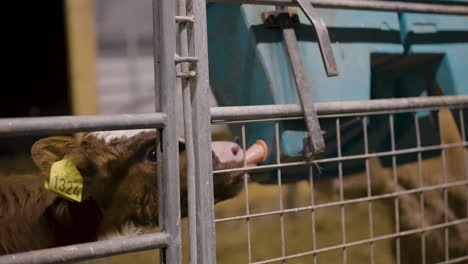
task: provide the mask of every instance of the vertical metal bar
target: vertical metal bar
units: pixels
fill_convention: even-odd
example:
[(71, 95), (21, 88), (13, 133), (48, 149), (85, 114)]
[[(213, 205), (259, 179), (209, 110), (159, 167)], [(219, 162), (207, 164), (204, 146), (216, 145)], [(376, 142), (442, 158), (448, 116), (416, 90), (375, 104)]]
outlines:
[[(395, 238), (396, 248), (396, 256), (397, 264), (400, 264), (401, 260), (400, 247), (400, 238), (399, 233), (400, 233), (399, 210), (399, 196), (394, 197), (395, 222), (395, 231), (398, 236)], [(396, 147), (395, 146), (395, 142), (394, 119), (394, 115), (390, 113), (389, 118), (390, 131), (391, 139), (391, 152), (395, 152)], [(392, 157), (392, 162), (393, 180), (395, 184), (398, 184), (397, 167), (395, 154), (393, 154)]]
[[(313, 206), (315, 205), (314, 184), (313, 177), (313, 165), (312, 163), (309, 167), (309, 177), (310, 197), (310, 205)], [(315, 210), (314, 207), (311, 211), (312, 239), (312, 249), (315, 250), (317, 249), (316, 233), (315, 222)], [(313, 264), (317, 264), (317, 255), (315, 252), (313, 255)]]
[[(461, 132), (461, 141), (464, 142), (465, 142), (466, 137), (466, 133), (464, 120), (464, 116), (463, 109), (459, 109), (459, 113)], [(468, 180), (468, 156), (467, 152), (463, 147), (464, 163), (464, 169), (465, 179)], [(468, 219), (468, 198), (466, 201), (466, 211), (465, 215)], [(467, 241), (465, 245), (466, 249), (466, 255), (468, 255), (468, 243)], [(468, 196), (468, 185), (466, 185), (466, 192)]]
[[(315, 205), (315, 198), (313, 172), (313, 165), (314, 165), (313, 161), (310, 161), (309, 170), (309, 181), (310, 205), (313, 206)], [(316, 250), (317, 249), (316, 228), (316, 220), (315, 213), (316, 213), (314, 208), (312, 208), (311, 211), (311, 219), (312, 239), (312, 250)], [(317, 260), (317, 255), (315, 252), (313, 255), (313, 264), (317, 264), (318, 258)]]
[(156, 106), (156, 111), (166, 113), (168, 117), (168, 121), (162, 133), (162, 160), (158, 179), (159, 193), (159, 223), (161, 230), (170, 234), (173, 240), (167, 248), (162, 250), (161, 255), (161, 262), (175, 264), (181, 263), (180, 209), (179, 161), (178, 148), (178, 140), (176, 136), (176, 89), (175, 91), (176, 75), (174, 59), (175, 53), (175, 25), (174, 21), (175, 11), (175, 2), (171, 0), (153, 0), (154, 73), (155, 75), (155, 91), (159, 96), (159, 101)]
[[(424, 185), (423, 171), (422, 162), (422, 154), (420, 151), (417, 153), (418, 165), (418, 172), (419, 184), (419, 188), (422, 188)], [(426, 263), (426, 232), (422, 230), (421, 237), (421, 263), (424, 264)], [(421, 214), (421, 228), (425, 228), (425, 214), (424, 197), (424, 193), (422, 190), (419, 194)], [(417, 148), (421, 148), (421, 137), (419, 124), (419, 120), (416, 113), (413, 114), (415, 128), (416, 132), (416, 136)]]
[(216, 247), (214, 217), (213, 181), (212, 170), (211, 138), (210, 117), (209, 88), (208, 55), (207, 38), (206, 5), (206, 0), (194, 0), (191, 5), (194, 17), (193, 34), (191, 38), (193, 46), (193, 56), (199, 58), (196, 68), (197, 75), (192, 83), (192, 87), (194, 90), (192, 103), (194, 142), (197, 200), (197, 255), (198, 263), (208, 264), (212, 264), (216, 263)]
[[(192, 120), (191, 97), (191, 89), (189, 80), (186, 78), (181, 78), (179, 83), (182, 89), (184, 124), (185, 147), (187, 170), (187, 195), (188, 215), (189, 229), (188, 227), (189, 237), (189, 264), (197, 264), (197, 247), (196, 224), (196, 205), (195, 162), (193, 140)], [(187, 22), (182, 22), (177, 24), (178, 26), (179, 55), (183, 57), (188, 57), (189, 55), (188, 47)], [(186, 4), (186, 0), (177, 0), (177, 7), (178, 10), (177, 15), (182, 16), (187, 16)], [(181, 62), (180, 66), (181, 72), (189, 72), (189, 62)]]
[[(252, 262), (251, 241), (250, 222), (250, 218), (248, 217), (246, 219), (247, 236), (248, 252), (248, 263)], [(244, 183), (245, 197), (246, 215), (249, 216), (250, 215), (249, 198), (248, 181), (248, 177), (246, 173), (244, 173)], [(246, 141), (245, 124), (242, 124), (241, 130), (242, 142), (242, 147), (245, 151), (246, 147)], [(246, 161), (246, 157), (244, 154), (243, 167), (247, 167)]]
[[(190, 88), (190, 86), (183, 87), (183, 107), (184, 115), (185, 137), (185, 146), (187, 170), (187, 190), (188, 188), (187, 196), (189, 231), (189, 264), (195, 264), (197, 259), (197, 248), (196, 225), (196, 211), (195, 168), (195, 159), (194, 154), (192, 125), (191, 118), (192, 120), (190, 99), (191, 97)], [(182, 86), (185, 86), (184, 82), (187, 83), (186, 80), (182, 80)]]
[[(449, 259), (449, 232), (448, 227), (444, 227), (444, 252), (445, 260), (448, 261)], [(443, 183), (445, 184), (447, 183), (446, 158), (446, 152), (445, 148), (441, 148), (442, 169)], [(447, 223), (448, 221), (448, 191), (447, 187), (443, 187), (444, 207), (444, 222)], [(443, 116), (441, 116), (441, 111), (439, 108), (438, 114), (440, 143), (443, 145), (445, 143), (444, 138), (444, 136), (442, 126), (442, 120)]]
[[(280, 139), (279, 123), (275, 121), (275, 132), (276, 148), (276, 152), (277, 164), (281, 164), (280, 154), (281, 156), (280, 149), (280, 142), (279, 137)], [(281, 241), (281, 256), (284, 257), (286, 256), (285, 243), (284, 222), (284, 215), (282, 212), (280, 215)], [(281, 168), (278, 168), (277, 171), (279, 195), (279, 210), (281, 211), (284, 209), (283, 206), (282, 187)], [(285, 260), (283, 260), (282, 263), (285, 263)]]
[[(336, 129), (337, 151), (337, 155), (339, 159), (342, 156), (341, 139), (340, 118), (336, 118)], [(340, 205), (341, 218), (342, 240), (342, 244), (345, 244), (347, 239), (346, 238), (346, 228), (345, 211), (344, 204)], [(342, 160), (338, 162), (339, 184), (339, 188), (340, 202), (344, 202), (343, 180)], [(343, 264), (347, 264), (347, 247), (343, 247)]]
[[(285, 45), (286, 52), (288, 56), (294, 79), (304, 115), (308, 136), (308, 150), (305, 154), (311, 157), (324, 151), (325, 145), (314, 104), (313, 104), (311, 91), (304, 68), (297, 39), (294, 28), (286, 25), (282, 25), (281, 29), (282, 29), (283, 40)], [(277, 7), (278, 12), (279, 11), (287, 12), (287, 7)], [(283, 20), (282, 24), (287, 24)]]
[[(464, 142), (465, 142), (466, 137), (466, 133), (464, 120), (464, 116), (463, 109), (459, 109), (459, 114), (461, 133), (461, 141)], [(464, 149), (463, 148), (464, 162), (464, 171), (465, 179), (468, 180), (468, 155), (466, 150)], [(468, 219), (468, 198), (466, 201), (466, 211), (465, 215)], [(468, 243), (465, 244), (466, 248), (466, 255), (468, 255)], [(466, 193), (468, 194), (468, 185), (465, 185), (466, 189)]]
[[(370, 173), (369, 160), (367, 157), (365, 160), (366, 175), (367, 185), (367, 196), (370, 197), (372, 196), (372, 183)], [(369, 236), (371, 240), (374, 237), (373, 226), (373, 210), (372, 201), (368, 201), (368, 210), (369, 232)], [(368, 145), (367, 116), (365, 116), (362, 120), (363, 133), (364, 141), (364, 153), (367, 154), (369, 153), (368, 149), (369, 149)], [(371, 264), (374, 264), (375, 260), (374, 252), (375, 248), (375, 244), (372, 240), (370, 243), (370, 254)]]

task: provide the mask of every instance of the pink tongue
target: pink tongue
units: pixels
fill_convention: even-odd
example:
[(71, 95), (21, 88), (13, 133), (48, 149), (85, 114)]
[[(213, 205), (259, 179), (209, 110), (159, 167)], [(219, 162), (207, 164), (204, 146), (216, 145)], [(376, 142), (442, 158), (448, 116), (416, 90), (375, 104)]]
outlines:
[(257, 140), (255, 144), (250, 147), (246, 152), (246, 164), (249, 165), (255, 165), (262, 162), (266, 161), (268, 154), (268, 149), (266, 144), (263, 140), (259, 139), (261, 140)]

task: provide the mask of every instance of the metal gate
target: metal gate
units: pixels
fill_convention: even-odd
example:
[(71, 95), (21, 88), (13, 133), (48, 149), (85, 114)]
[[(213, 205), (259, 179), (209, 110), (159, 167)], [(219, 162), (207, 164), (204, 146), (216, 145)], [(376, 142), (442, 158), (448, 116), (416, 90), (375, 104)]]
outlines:
[[(176, 98), (174, 89), (176, 76), (174, 69), (174, 57), (166, 54), (166, 47), (172, 47), (175, 42), (175, 34), (162, 26), (161, 20), (174, 19), (170, 12), (168, 13), (164, 4), (160, 5), (155, 1), (153, 13), (155, 18), (154, 22), (155, 48), (155, 89), (159, 97), (156, 107), (156, 113), (91, 116), (74, 116), (0, 119), (0, 136), (42, 135), (71, 133), (101, 130), (110, 130), (148, 128), (154, 128), (159, 130), (162, 139), (160, 143), (161, 157), (160, 175), (165, 175), (157, 179), (161, 190), (158, 198), (160, 202), (159, 211), (159, 220), (161, 232), (132, 237), (54, 248), (1, 256), (0, 263), (51, 263), (76, 261), (157, 248), (161, 248), (161, 259), (163, 263), (181, 263), (180, 228), (180, 210), (178, 150), (178, 140), (175, 136), (175, 112)], [(170, 1), (163, 2), (170, 5)], [(171, 54), (175, 54), (174, 50)]]
[[(210, 127), (212, 123), (228, 123), (241, 126), (243, 149), (247, 147), (245, 142), (246, 122), (270, 122), (275, 132), (276, 146), (279, 146), (279, 120), (301, 119), (303, 111), (300, 105), (253, 106), (209, 108), (207, 97), (209, 87), (205, 0), (153, 1), (156, 93), (160, 95), (156, 113), (130, 115), (4, 119), (0, 120), (0, 136), (37, 135), (103, 130), (146, 128), (160, 129), (162, 136), (162, 169), (158, 183), (161, 190), (159, 195), (161, 232), (138, 236), (2, 256), (0, 263), (51, 263), (83, 260), (155, 248), (162, 248), (161, 259), (162, 263), (181, 263), (181, 251), (178, 155), (175, 125), (176, 85), (183, 90), (183, 98), (188, 175), (190, 263), (216, 263), (215, 225), (232, 221), (243, 221), (246, 226), (247, 256), (246, 263), (283, 263), (309, 257), (316, 263), (322, 253), (335, 250), (340, 251), (343, 263), (352, 262), (347, 253), (354, 247), (364, 245), (368, 247), (371, 263), (379, 263), (374, 247), (379, 241), (393, 239), (397, 263), (403, 262), (407, 253), (401, 244), (406, 245), (405, 237), (420, 235), (420, 253), (423, 264), (434, 248), (429, 248), (429, 237), (436, 231), (442, 231), (442, 264), (468, 261), (468, 244), (463, 254), (451, 255), (452, 247), (451, 241), (461, 232), (452, 233), (451, 229), (466, 230), (468, 221), (468, 203), (466, 199), (468, 188), (467, 138), (464, 111), (468, 106), (468, 96), (461, 96), (332, 103), (316, 103), (315, 107), (320, 119), (329, 119), (334, 126), (331, 136), (337, 140), (335, 156), (310, 161), (302, 160), (285, 160), (278, 154), (275, 164), (255, 167), (212, 172)], [(238, 215), (215, 219), (213, 207), (213, 174), (238, 170), (249, 171), (253, 180), (260, 179), (263, 171), (275, 170), (277, 183), (280, 189), (286, 181), (281, 175), (282, 169), (306, 166), (309, 170), (308, 181), (310, 198), (309, 204), (297, 207), (285, 208), (281, 190), (278, 197), (278, 209), (261, 212), (250, 212), (248, 178), (245, 176), (245, 213)], [(314, 1), (309, 2), (318, 7), (455, 14), (468, 14), (467, 6), (365, 1)], [(424, 145), (422, 139), (425, 131), (421, 131), (417, 117), (422, 112), (434, 115), (446, 108), (451, 110), (458, 126), (459, 136), (457, 142), (446, 142), (440, 131), (438, 145)], [(262, 258), (255, 257), (251, 234), (251, 221), (258, 218), (278, 216), (280, 225), (280, 246), (279, 255)], [(287, 215), (306, 211), (311, 216), (310, 250), (291, 253), (288, 249), (284, 222)], [(341, 240), (333, 245), (321, 246), (316, 233), (316, 211), (332, 207), (339, 209)], [(368, 211), (368, 237), (351, 241), (347, 235), (349, 229), (346, 225), (347, 208), (358, 203), (366, 203)], [(346, 198), (344, 163), (360, 161), (365, 169), (365, 195), (361, 197)], [(373, 228), (373, 203), (389, 198), (394, 207), (394, 229), (390, 234), (376, 235)], [(397, 159), (405, 155), (415, 155), (419, 178), (416, 185), (401, 190)], [(380, 193), (373, 189), (373, 174), (371, 164), (375, 157), (388, 161), (393, 189)], [(411, 119), (415, 130), (414, 147), (400, 148), (396, 145), (394, 119), (401, 115)], [(441, 182), (429, 185), (424, 182), (423, 154), (431, 151), (441, 155)], [(391, 135), (388, 150), (375, 152), (371, 150), (367, 135), (368, 123), (376, 122)], [(354, 127), (360, 127), (358, 135), (362, 142), (362, 153), (350, 155), (341, 152), (341, 138), (346, 135), (350, 119)], [(425, 214), (426, 192), (440, 191), (442, 195), (442, 222), (432, 223)], [(417, 202), (422, 213), (414, 227), (400, 226), (400, 222), (408, 212), (404, 206), (410, 195), (417, 196), (409, 203)], [(447, 164), (449, 153), (453, 149), (461, 149), (463, 170), (455, 180), (451, 179)], [(464, 215), (451, 215), (449, 202), (452, 198), (452, 188), (465, 190), (459, 193), (466, 209)], [(327, 164), (333, 164), (338, 180), (325, 187), (320, 186), (320, 172)], [(318, 187), (338, 192), (338, 200), (319, 203), (313, 198)], [(222, 2), (280, 5), (296, 5), (292, 0), (226, 0)], [(179, 47), (176, 51), (176, 31), (178, 35)], [(442, 128), (442, 119), (434, 117), (440, 123), (437, 128)]]
[[(448, 96), (443, 97), (388, 99), (357, 102), (321, 103), (315, 104), (320, 121), (328, 120), (332, 125), (326, 129), (325, 140), (327, 147), (336, 150), (333, 156), (315, 159), (311, 162), (299, 159), (293, 160), (277, 155), (273, 164), (241, 169), (250, 173), (250, 178), (246, 176), (243, 196), (236, 204), (240, 209), (231, 204), (232, 214), (227, 207), (215, 221), (222, 232), (218, 237), (228, 234), (224, 229), (235, 228), (239, 238), (235, 239), (239, 245), (220, 240), (220, 248), (228, 247), (244, 257), (235, 259), (243, 263), (446, 263), (464, 263), (468, 258), (468, 218), (467, 214), (468, 162), (466, 127), (463, 116), (467, 108), (468, 96)], [(263, 123), (274, 131), (277, 149), (280, 144), (280, 121), (302, 119), (302, 110), (298, 105), (264, 106), (217, 108), (210, 110), (214, 124), (223, 123), (240, 126), (244, 149), (249, 122)], [(264, 208), (258, 205), (258, 195), (252, 194), (248, 182), (261, 182), (263, 173), (270, 175), (272, 170), (276, 173), (277, 188), (268, 188), (264, 185), (255, 187), (256, 192), (274, 192), (267, 197), (274, 200)], [(294, 181), (282, 175), (286, 169), (308, 167), (309, 173), (300, 189), (293, 189), (293, 194), (284, 191)], [(414, 130), (411, 134), (412, 145), (403, 147), (398, 144), (396, 120), (407, 117)], [(376, 125), (390, 133), (390, 143), (385, 150), (379, 150), (369, 137), (368, 131)], [(392, 226), (383, 234), (378, 212), (383, 203), (394, 214), (387, 214)], [(418, 117), (424, 113), (431, 113), (435, 118), (437, 129), (433, 131), (421, 130), (422, 124)], [(345, 153), (342, 149), (342, 140), (354, 133), (353, 140), (360, 143), (360, 150), (356, 153)], [(393, 262), (384, 261), (383, 250), (375, 246), (382, 242), (391, 244), (395, 250), (386, 254), (394, 254)], [(438, 142), (430, 144), (427, 140), (427, 133), (432, 133), (438, 137)], [(299, 202), (291, 204), (287, 195), (298, 195), (302, 196)], [(218, 263), (225, 263), (226, 254), (218, 257)], [(454, 196), (458, 196), (460, 204), (454, 209)], [(328, 223), (333, 230), (319, 231)], [(356, 173), (355, 166), (362, 166), (365, 171)], [(334, 181), (323, 178), (328, 174), (334, 175)], [(258, 232), (263, 232), (268, 239), (260, 239)], [(355, 210), (361, 210), (360, 218), (356, 219)], [(268, 247), (272, 248), (268, 254), (260, 252)], [(213, 171), (217, 174), (235, 170)], [(429, 153), (438, 158), (426, 158)], [(413, 162), (407, 163), (407, 158), (412, 158)], [(356, 254), (356, 250), (366, 253)], [(299, 247), (297, 241), (302, 241)], [(323, 196), (331, 193), (335, 195)]]

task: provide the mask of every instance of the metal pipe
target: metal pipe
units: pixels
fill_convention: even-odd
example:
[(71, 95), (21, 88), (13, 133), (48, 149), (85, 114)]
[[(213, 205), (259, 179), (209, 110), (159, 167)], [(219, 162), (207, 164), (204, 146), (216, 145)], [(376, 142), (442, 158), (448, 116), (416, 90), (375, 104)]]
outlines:
[[(353, 9), (363, 10), (386, 11), (416, 13), (429, 13), (436, 14), (459, 15), (468, 15), (468, 5), (452, 4), (435, 4), (415, 3), (391, 1), (361, 0), (308, 0), (314, 7), (321, 8)], [(277, 5), (296, 6), (297, 4), (296, 0), (210, 0), (207, 2), (217, 2), (230, 3), (245, 4), (268, 5)]]
[[(394, 221), (394, 227), (395, 233), (400, 233), (400, 196), (393, 197)], [(388, 120), (389, 124), (391, 147), (391, 152), (395, 153), (396, 147), (395, 138), (395, 134), (394, 115), (390, 113)], [(392, 173), (393, 183), (398, 187), (398, 182), (397, 161), (396, 159), (397, 155), (391, 155), (392, 167)], [(401, 240), (399, 236), (395, 238), (395, 254), (396, 264), (401, 264)]]
[[(366, 159), (374, 157), (382, 157), (395, 155), (410, 154), (421, 152), (437, 150), (459, 147), (468, 147), (468, 141), (463, 143), (457, 143), (427, 146), (404, 149), (399, 150), (364, 154), (359, 154), (339, 157), (335, 157), (319, 159), (313, 160), (316, 164), (337, 162), (355, 160)], [(300, 166), (305, 166), (309, 165), (308, 161), (295, 161), (291, 162), (278, 164), (261, 165), (252, 167), (242, 168), (238, 168), (218, 170), (214, 171), (213, 174), (225, 173), (234, 172), (267, 171), (273, 169)]]
[(136, 129), (141, 128), (164, 128), (167, 121), (167, 115), (163, 113), (146, 113), (144, 114), (129, 114), (113, 115), (91, 116), (66, 116), (44, 117), (22, 118), (8, 118), (0, 119), (0, 136), (21, 136), (32, 135), (59, 134), (79, 132), (102, 130)]
[(177, 23), (185, 23), (183, 22), (189, 23), (193, 23), (194, 21), (194, 20), (193, 16), (175, 16), (176, 22)]
[[(197, 237), (196, 232), (197, 228), (196, 221), (196, 192), (195, 161), (192, 126), (192, 116), (190, 99), (191, 95), (190, 86), (183, 85), (183, 104), (185, 135), (185, 143), (187, 182), (187, 196), (189, 231), (189, 264), (197, 264)], [(180, 80), (187, 83), (186, 80)]]
[(186, 72), (178, 72), (177, 75), (178, 78), (193, 78), (197, 76), (196, 72), (194, 71), (190, 71)]
[[(186, 78), (182, 78), (178, 83), (178, 89), (182, 89), (182, 97), (185, 143), (186, 165), (187, 196), (189, 236), (189, 264), (197, 264), (197, 246), (196, 223), (196, 203), (195, 162), (193, 140), (192, 120), (191, 97), (191, 84), (190, 80)], [(180, 57), (176, 58), (176, 63), (181, 62), (180, 69), (183, 72), (187, 72), (190, 70), (190, 66), (188, 62), (196, 63), (198, 58), (189, 57), (188, 38), (189, 23), (178, 24), (178, 31), (179, 51)], [(180, 16), (187, 16), (187, 6), (185, 0), (177, 0), (177, 14)], [(197, 60), (188, 60), (191, 58)]]
[[(183, 54), (180, 55), (182, 56), (176, 56), (175, 59), (175, 63), (177, 64), (185, 62), (197, 62), (199, 59), (195, 57), (190, 57)], [(185, 72), (187, 72), (189, 71), (188, 66), (186, 70), (182, 70)]]
[(210, 104), (208, 95), (209, 93), (209, 83), (207, 29), (206, 12), (206, 0), (192, 0), (193, 16), (195, 17), (192, 35), (189, 35), (189, 52), (191, 56), (200, 58), (196, 66), (197, 77), (192, 80), (191, 86), (193, 90), (192, 99), (192, 104), (194, 144), (196, 179), (197, 229), (197, 263), (204, 264), (216, 264), (216, 242), (214, 218), (214, 209), (211, 147)]
[[(246, 218), (245, 220), (247, 232), (247, 241), (248, 259), (248, 263), (252, 263), (252, 246), (251, 223), (249, 218)], [(248, 184), (249, 178), (248, 176), (245, 172), (243, 176), (244, 180), (244, 185), (245, 203), (245, 207), (246, 215), (250, 215), (250, 207), (249, 200), (250, 202)], [(243, 125), (242, 123), (241, 128), (242, 148), (247, 150), (246, 139), (246, 131), (244, 123)], [(245, 168), (247, 164), (245, 158), (246, 160), (246, 155), (244, 155), (243, 160), (243, 165)]]
[(156, 106), (156, 111), (166, 113), (168, 117), (166, 125), (162, 132), (162, 159), (159, 168), (158, 186), (159, 194), (158, 198), (159, 212), (159, 223), (161, 230), (170, 234), (173, 238), (172, 243), (166, 248), (162, 250), (160, 255), (161, 263), (177, 264), (182, 262), (181, 236), (180, 193), (179, 164), (179, 156), (178, 141), (176, 127), (177, 114), (176, 109), (176, 66), (174, 59), (176, 53), (175, 46), (176, 41), (175, 26), (176, 4), (174, 0), (153, 0), (153, 30), (154, 56), (155, 94), (159, 96)]
[[(404, 110), (437, 107), (468, 107), (468, 95), (459, 95), (457, 96), (439, 96), (389, 99), (382, 99), (359, 101), (333, 102), (319, 102), (314, 104), (317, 112), (320, 116), (321, 115), (356, 113), (369, 113), (379, 111), (395, 110), (406, 109)], [(235, 121), (255, 119), (294, 117), (301, 117), (303, 113), (300, 105), (287, 104), (283, 105), (270, 105), (248, 106), (218, 107), (211, 108), (211, 116), (213, 122), (222, 121)]]
[[(364, 143), (364, 154), (369, 154), (368, 125), (367, 127), (368, 121), (368, 117), (364, 116), (362, 119), (362, 124)], [(370, 168), (370, 162), (368, 158), (366, 158), (365, 161), (366, 183), (367, 183), (367, 197), (372, 197), (372, 184)], [(371, 240), (374, 236), (373, 204), (371, 200), (368, 203), (368, 214), (369, 232), (369, 236)], [(370, 249), (370, 260), (371, 264), (375, 264), (375, 245), (374, 241), (369, 243)]]
[(80, 261), (90, 259), (110, 256), (138, 251), (167, 247), (171, 242), (171, 236), (166, 233), (154, 233), (152, 234), (148, 234), (107, 240), (60, 247), (53, 248), (0, 256), (0, 263), (18, 264), (23, 263), (27, 264), (38, 263), (65, 263), (73, 261)]

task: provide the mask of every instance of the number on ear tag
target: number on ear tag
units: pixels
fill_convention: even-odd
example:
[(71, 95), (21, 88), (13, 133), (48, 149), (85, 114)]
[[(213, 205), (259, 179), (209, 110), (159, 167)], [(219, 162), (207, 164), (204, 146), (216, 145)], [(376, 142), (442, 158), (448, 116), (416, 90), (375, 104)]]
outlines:
[(76, 167), (76, 165), (69, 161), (66, 156), (63, 159), (52, 164), (49, 177), (44, 184), (44, 188), (54, 192), (58, 195), (69, 200), (81, 202), (82, 198), (83, 180), (82, 176)]

